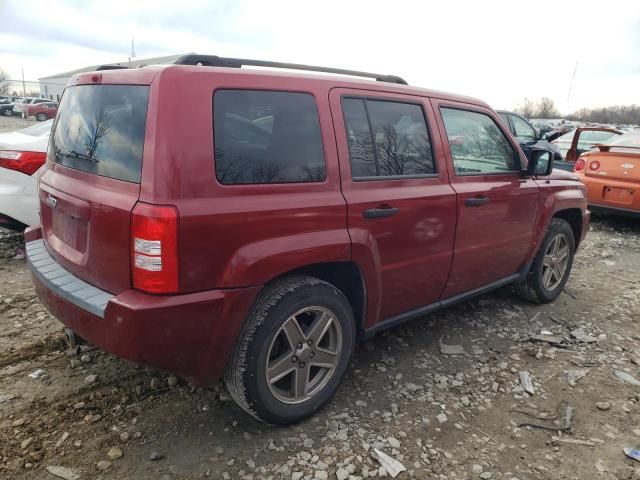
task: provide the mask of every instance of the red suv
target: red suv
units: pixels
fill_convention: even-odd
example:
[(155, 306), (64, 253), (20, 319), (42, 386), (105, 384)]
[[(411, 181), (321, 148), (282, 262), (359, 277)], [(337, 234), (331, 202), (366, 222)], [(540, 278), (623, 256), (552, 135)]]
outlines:
[(74, 76), (66, 88), (51, 136), (46, 168), (40, 179), (41, 226), (26, 231), (29, 264), (40, 299), (74, 334), (115, 355), (184, 376), (196, 385), (210, 384), (223, 376), (230, 394), (248, 413), (270, 424), (290, 424), (311, 415), (333, 395), (346, 369), (356, 342), (381, 330), (504, 285), (513, 284), (524, 298), (546, 303), (558, 297), (570, 273), (575, 250), (588, 228), (584, 186), (568, 172), (553, 172), (550, 152), (532, 149), (529, 161), (494, 111), (479, 100), (411, 87), (397, 77), (331, 69), (326, 72), (373, 77), (373, 80), (238, 68), (246, 64), (314, 70), (318, 67), (189, 55), (175, 65), (85, 73)]

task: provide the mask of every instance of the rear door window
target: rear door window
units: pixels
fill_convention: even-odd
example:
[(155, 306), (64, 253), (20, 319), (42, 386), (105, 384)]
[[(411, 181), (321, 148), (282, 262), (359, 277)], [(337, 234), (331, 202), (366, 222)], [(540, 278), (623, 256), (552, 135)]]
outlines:
[(314, 97), (306, 93), (241, 90), (217, 90), (213, 99), (215, 166), (216, 176), (221, 183), (226, 185), (319, 182), (324, 180), (326, 176), (324, 153), (318, 113)]
[(343, 98), (342, 105), (349, 148), (352, 177), (356, 180), (376, 179), (374, 177), (416, 177), (435, 174), (436, 170), (427, 127), (422, 107), (416, 104), (356, 98)]
[(84, 172), (135, 183), (140, 183), (149, 86), (117, 85), (82, 85), (66, 88), (58, 113), (58, 118), (51, 136), (49, 154), (56, 163)]
[(453, 160), (455, 173), (461, 175), (503, 174), (520, 171), (521, 167), (519, 158), (505, 135), (494, 120), (488, 115), (477, 112), (451, 108), (441, 108), (441, 115), (444, 122)]

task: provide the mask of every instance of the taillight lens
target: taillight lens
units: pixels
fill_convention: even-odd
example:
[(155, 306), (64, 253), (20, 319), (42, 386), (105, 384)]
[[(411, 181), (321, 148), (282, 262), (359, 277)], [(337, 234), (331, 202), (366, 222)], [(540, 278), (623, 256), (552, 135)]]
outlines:
[(133, 275), (133, 287), (151, 293), (174, 293), (178, 291), (178, 213), (175, 207), (169, 206), (159, 206), (138, 202), (132, 212), (131, 259)]
[(585, 166), (585, 160), (582, 158), (578, 158), (575, 163), (574, 168), (575, 171), (580, 171), (584, 170)]
[(0, 167), (6, 168), (12, 170), (18, 171), (27, 175), (32, 175), (46, 162), (46, 152), (17, 151), (7, 150), (0, 150)]
[(596, 160), (596, 161), (591, 162), (589, 166), (590, 170), (595, 171), (599, 169), (600, 167), (600, 162)]

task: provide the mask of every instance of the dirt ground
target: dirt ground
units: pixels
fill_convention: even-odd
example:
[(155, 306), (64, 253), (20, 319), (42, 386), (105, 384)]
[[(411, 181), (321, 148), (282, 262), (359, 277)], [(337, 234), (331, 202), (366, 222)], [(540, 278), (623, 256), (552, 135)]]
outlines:
[[(70, 479), (287, 479), (358, 479), (388, 475), (371, 453), (376, 448), (399, 461), (407, 469), (396, 478), (445, 479), (640, 479), (640, 463), (625, 457), (623, 447), (640, 447), (640, 386), (629, 383), (640, 376), (640, 221), (595, 217), (585, 243), (577, 256), (567, 290), (554, 304), (539, 306), (520, 301), (509, 287), (382, 333), (357, 348), (346, 377), (334, 399), (311, 419), (294, 427), (274, 428), (259, 423), (237, 408), (220, 385), (209, 389), (195, 389), (180, 379), (137, 366), (88, 347), (78, 356), (64, 346), (61, 324), (47, 313), (35, 296), (24, 260), (13, 259), (22, 238), (0, 228), (0, 479), (58, 479), (46, 469)], [(524, 392), (519, 372), (528, 372), (533, 382), (534, 394)], [(453, 346), (460, 354), (444, 354)]]

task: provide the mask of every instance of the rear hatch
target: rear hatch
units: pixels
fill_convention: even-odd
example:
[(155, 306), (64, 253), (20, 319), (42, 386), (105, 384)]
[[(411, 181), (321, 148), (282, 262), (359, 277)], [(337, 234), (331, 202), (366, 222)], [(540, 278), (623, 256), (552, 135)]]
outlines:
[(39, 193), (43, 234), (48, 250), (61, 265), (78, 277), (108, 292), (116, 294), (131, 287), (130, 252), (130, 236), (131, 212), (139, 197), (143, 150), (146, 123), (149, 87), (142, 85), (79, 85), (66, 88), (59, 110), (51, 135), (47, 159), (47, 168), (41, 179)]
[(589, 155), (586, 159), (585, 174), (589, 176), (632, 182), (640, 182), (640, 148), (635, 154), (621, 151), (600, 152)]

